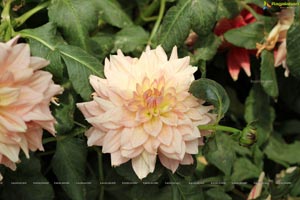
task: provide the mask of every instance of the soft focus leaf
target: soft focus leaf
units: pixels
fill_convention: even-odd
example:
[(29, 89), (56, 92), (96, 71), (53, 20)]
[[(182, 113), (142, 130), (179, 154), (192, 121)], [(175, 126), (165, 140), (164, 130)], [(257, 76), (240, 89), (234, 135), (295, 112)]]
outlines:
[(172, 200), (204, 200), (203, 193), (200, 187), (200, 185), (194, 184), (189, 184), (188, 182), (181, 179), (175, 174), (173, 174), (170, 172), (168, 172), (169, 177), (172, 184), (171, 183), (172, 191)]
[(214, 57), (217, 52), (218, 47), (220, 46), (222, 42), (221, 39), (214, 34), (210, 34), (201, 41), (200, 42), (200, 48), (197, 48), (192, 56), (193, 56), (192, 59), (197, 61), (202, 60), (210, 60)]
[(75, 138), (70, 138), (65, 140), (59, 141), (57, 143), (56, 151), (53, 157), (51, 164), (54, 172), (59, 182), (66, 182), (69, 184), (62, 184), (62, 187), (71, 199), (78, 200), (84, 200), (86, 195), (85, 185), (79, 183), (85, 181), (85, 174), (86, 156), (87, 150), (85, 142), (79, 139)]
[(58, 27), (62, 29), (67, 41), (72, 45), (76, 45), (86, 50), (89, 50), (88, 43), (88, 35), (91, 30), (95, 28), (97, 24), (96, 17), (96, 10), (94, 5), (92, 1), (70, 0), (52, 0), (49, 9), (49, 17), (51, 22), (55, 22)]
[(211, 138), (205, 146), (203, 152), (204, 150), (204, 155), (208, 162), (213, 164), (214, 165), (226, 175), (230, 175), (231, 173), (232, 167), (236, 158), (236, 156), (231, 147), (231, 141), (229, 137), (220, 132), (216, 134), (214, 138)]
[(231, 200), (232, 198), (221, 189), (215, 188), (211, 189), (210, 188), (207, 192), (206, 190), (205, 196), (207, 199), (220, 200)]
[(260, 41), (263, 37), (264, 39), (264, 24), (260, 22), (256, 21), (258, 22), (255, 22), (239, 28), (232, 29), (228, 31), (224, 34), (225, 39), (236, 46), (242, 47), (248, 49), (256, 49), (256, 43)]
[(273, 122), (275, 118), (275, 115), (274, 110), (270, 105), (270, 103), (268, 95), (267, 95), (259, 84), (254, 84), (254, 85), (249, 95), (246, 100), (245, 119), (247, 123), (255, 122), (255, 126), (257, 129), (257, 143), (260, 145), (264, 143), (267, 139), (271, 133), (273, 129)]
[(296, 154), (293, 152), (297, 152), (300, 148), (300, 142), (298, 141), (293, 142), (292, 144), (288, 144), (281, 138), (272, 136), (268, 141), (268, 142), (264, 150), (265, 154), (269, 157), (268, 158), (284, 165), (300, 163), (300, 157)]
[(192, 29), (199, 35), (206, 35), (211, 32), (212, 29), (216, 20), (217, 8), (217, 0), (195, 0), (191, 2), (191, 17)]
[(261, 64), (261, 75), (260, 80), (261, 78), (261, 84), (263, 87), (266, 93), (272, 97), (276, 98), (277, 97), (279, 92), (278, 89), (277, 80), (274, 65), (274, 57), (272, 52), (267, 51), (263, 51), (261, 55), (262, 59)]
[(253, 164), (249, 159), (245, 158), (241, 158), (237, 160), (236, 160), (234, 164), (233, 169), (232, 180), (235, 181), (242, 181), (253, 178), (258, 178), (262, 170), (263, 169), (259, 169), (259, 167)]
[(188, 1), (185, 1), (181, 4), (170, 8), (166, 14), (158, 32), (156, 38), (156, 42), (157, 44), (161, 44), (166, 51), (170, 51), (173, 47), (173, 46), (178, 45), (178, 46), (187, 38), (191, 26), (190, 21), (190, 13), (191, 0), (186, 0)]
[(114, 45), (115, 35), (113, 35), (106, 33), (99, 33), (94, 36), (90, 39), (92, 49), (95, 54), (94, 56), (98, 58), (100, 59), (98, 60), (103, 60), (112, 50), (114, 47)]
[(104, 17), (102, 18), (108, 23), (119, 28), (123, 28), (127, 26), (132, 25), (133, 23), (129, 17), (124, 11), (116, 0), (94, 0), (95, 3), (98, 9), (99, 15)]
[(229, 0), (231, 1), (225, 0), (218, 0), (218, 10), (216, 18), (219, 19), (226, 17), (224, 18), (231, 18), (235, 16), (239, 13), (240, 9), (240, 5), (237, 0)]
[(17, 165), (17, 169), (15, 172), (8, 169), (5, 174), (5, 177), (3, 181), (3, 191), (0, 196), (1, 199), (22, 199), (39, 200), (43, 199), (44, 200), (52, 200), (54, 197), (54, 192), (50, 184), (46, 178), (42, 175), (40, 161), (32, 154), (28, 160), (25, 156), (22, 156), (22, 162)]
[(299, 68), (300, 58), (298, 53), (300, 46), (300, 35), (299, 33), (300, 29), (300, 25), (299, 23), (297, 24), (293, 24), (288, 31), (287, 36), (287, 65), (292, 75), (298, 78), (300, 78), (300, 66)]
[(118, 49), (122, 50), (122, 52), (126, 53), (131, 52), (136, 50), (140, 51), (144, 50), (149, 35), (142, 27), (138, 26), (131, 26), (123, 29), (117, 33), (116, 34), (115, 40), (114, 51), (117, 51)]
[(80, 94), (82, 98), (86, 100), (90, 99), (90, 96), (92, 92), (91, 87), (89, 83), (89, 76), (92, 74), (101, 77), (103, 77), (103, 67), (101, 63), (94, 57), (90, 55), (83, 50), (77, 47), (69, 45), (61, 45), (57, 47), (60, 51), (63, 59), (66, 64), (69, 76), (74, 88), (76, 92)]
[(224, 88), (218, 83), (212, 80), (204, 78), (203, 78), (193, 82), (190, 87), (189, 92), (190, 92), (196, 97), (204, 100), (214, 105), (216, 111), (218, 115), (218, 119), (221, 119), (227, 111), (230, 103), (229, 98)]

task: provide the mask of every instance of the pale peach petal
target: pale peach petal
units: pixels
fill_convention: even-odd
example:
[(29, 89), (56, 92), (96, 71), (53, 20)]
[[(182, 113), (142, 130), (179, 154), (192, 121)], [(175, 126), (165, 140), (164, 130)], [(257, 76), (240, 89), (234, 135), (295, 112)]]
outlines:
[(100, 130), (93, 127), (89, 129), (85, 134), (87, 136), (88, 140), (87, 142), (88, 146), (98, 145), (102, 145), (103, 143), (103, 141), (105, 134), (104, 132)]
[(173, 131), (171, 127), (167, 126), (163, 126), (162, 130), (158, 136), (158, 140), (163, 144), (167, 146), (169, 146), (173, 140)]
[(132, 159), (132, 166), (135, 172), (139, 178), (140, 179), (141, 179), (145, 178), (148, 174), (153, 172), (155, 167), (156, 157), (156, 155), (151, 154), (147, 153), (149, 152), (143, 151), (143, 153), (139, 156), (135, 158)]
[(169, 169), (170, 169), (174, 174), (177, 169), (179, 165), (179, 161), (178, 160), (170, 159), (161, 154), (159, 154), (159, 159), (162, 165)]
[(8, 145), (0, 143), (0, 153), (4, 155), (13, 162), (15, 162), (19, 161), (19, 155), (20, 147), (19, 147), (16, 145)]
[(160, 116), (161, 121), (165, 123), (166, 125), (175, 126), (178, 124), (178, 118), (176, 114), (172, 112), (168, 112), (170, 113), (164, 113), (164, 114)]
[(137, 127), (133, 129), (132, 134), (130, 140), (133, 148), (137, 147), (145, 143), (147, 140), (149, 136), (142, 127)]
[(103, 147), (102, 149), (103, 153), (111, 153), (117, 151), (120, 147), (120, 132), (118, 131), (110, 131), (104, 136)]
[(159, 134), (162, 128), (162, 122), (159, 118), (155, 117), (153, 117), (153, 118), (145, 123), (144, 123), (143, 127), (146, 132), (151, 135), (155, 137)]
[(30, 67), (34, 69), (35, 70), (41, 69), (42, 68), (48, 65), (49, 65), (50, 62), (49, 61), (39, 57), (30, 57)]
[(118, 166), (122, 164), (127, 162), (129, 159), (130, 158), (126, 158), (122, 156), (120, 151), (116, 151), (116, 152), (111, 153), (111, 165), (114, 166)]
[(27, 127), (24, 121), (18, 116), (14, 114), (7, 112), (0, 111), (0, 125), (9, 131), (16, 132), (25, 132), (27, 128)]
[(193, 157), (189, 154), (185, 154), (184, 158), (183, 159), (180, 163), (180, 164), (185, 165), (190, 165), (194, 163), (194, 161)]
[(20, 94), (20, 90), (19, 88), (15, 88), (3, 87), (4, 88), (0, 88), (0, 106), (7, 106), (17, 101), (18, 98)]

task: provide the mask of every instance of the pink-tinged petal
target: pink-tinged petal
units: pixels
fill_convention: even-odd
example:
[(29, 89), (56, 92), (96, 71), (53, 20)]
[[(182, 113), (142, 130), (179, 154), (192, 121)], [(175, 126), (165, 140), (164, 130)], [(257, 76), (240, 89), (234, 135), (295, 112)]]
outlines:
[(30, 67), (34, 69), (35, 70), (41, 69), (42, 68), (48, 65), (49, 65), (50, 62), (42, 58), (38, 57), (30, 57)]
[(3, 127), (9, 131), (16, 132), (25, 132), (27, 128), (27, 127), (24, 121), (18, 116), (14, 114), (8, 113), (10, 112), (5, 112), (5, 109), (4, 111), (0, 111), (0, 128), (1, 126)]
[(155, 167), (156, 157), (156, 155), (149, 154), (145, 150), (141, 155), (137, 157), (132, 159), (132, 166), (139, 179), (141, 179), (145, 178), (148, 174), (153, 172)]
[(23, 151), (27, 159), (28, 157), (29, 159), (29, 153), (28, 144), (26, 138), (27, 137), (23, 134), (20, 134), (20, 137), (21, 139), (18, 143), (20, 147)]
[(186, 142), (185, 145), (186, 149), (185, 152), (189, 154), (197, 154), (198, 152), (198, 140), (191, 140), (193, 141)]
[(7, 87), (4, 87), (0, 88), (0, 106), (7, 106), (17, 101), (20, 94), (20, 89), (18, 88), (11, 88)]
[(149, 134), (155, 137), (161, 132), (162, 126), (163, 125), (161, 121), (158, 117), (152, 117), (152, 119), (147, 122), (146, 121), (143, 125), (144, 130)]
[(100, 97), (107, 97), (108, 95), (109, 88), (108, 88), (107, 84), (107, 80), (99, 78), (99, 77), (92, 75), (90, 75), (89, 79), (90, 83), (96, 92)]
[(0, 163), (4, 165), (14, 171), (16, 170), (16, 164), (10, 160), (10, 159), (3, 155), (2, 154), (2, 158)]
[(243, 68), (245, 72), (248, 76), (251, 76), (250, 64), (250, 60), (248, 51), (246, 49), (237, 47), (232, 47), (229, 52), (227, 58), (227, 63), (229, 68), (229, 72), (233, 79), (233, 80), (237, 80), (240, 69), (241, 68)]
[(0, 143), (0, 153), (4, 155), (8, 158), (13, 162), (17, 162), (19, 161), (19, 157), (18, 154), (19, 156), (20, 147), (19, 147), (16, 145), (8, 145)]
[(167, 125), (173, 126), (177, 126), (178, 124), (178, 118), (177, 114), (176, 114), (172, 112), (167, 112), (169, 113), (165, 113), (160, 116), (161, 121), (165, 123)]
[(105, 111), (111, 110), (115, 108), (115, 105), (111, 103), (111, 101), (103, 99), (104, 98), (94, 97), (94, 100), (97, 104), (98, 102), (99, 107)]
[(17, 42), (20, 37), (20, 35), (18, 35), (16, 36), (5, 43), (7, 45), (11, 47), (17, 44)]
[(129, 158), (126, 158), (122, 156), (120, 151), (116, 151), (116, 152), (111, 153), (111, 165), (114, 166), (118, 166), (122, 164), (127, 162), (128, 160), (129, 162)]
[(282, 64), (284, 63), (282, 62), (286, 60), (287, 51), (286, 46), (286, 40), (284, 40), (279, 46), (277, 52), (275, 49), (274, 54), (274, 66), (277, 67), (281, 65)]
[(88, 146), (99, 145), (103, 145), (103, 141), (105, 134), (105, 133), (100, 130), (93, 127), (89, 129), (85, 134), (87, 136), (88, 140), (87, 142)]
[(158, 140), (163, 144), (167, 146), (169, 146), (171, 143), (173, 139), (173, 131), (171, 127), (167, 126), (164, 125), (162, 129), (162, 130), (158, 136)]
[(133, 148), (137, 147), (145, 143), (147, 140), (149, 136), (142, 127), (138, 126), (140, 127), (137, 127), (133, 128), (133, 131), (131, 137), (131, 141), (130, 139)]
[(169, 60), (172, 61), (170, 60), (174, 60), (178, 59), (177, 46), (174, 46), (172, 50), (172, 52)]
[(167, 157), (161, 154), (159, 154), (159, 159), (162, 165), (164, 166), (172, 171), (172, 173), (176, 173), (175, 172), (177, 169), (179, 165), (179, 161), (178, 160), (170, 159)]
[(134, 158), (140, 155), (144, 150), (144, 148), (140, 146), (139, 147), (130, 149), (127, 149), (121, 148), (121, 155), (126, 158)]
[(94, 101), (89, 101), (91, 102), (81, 103), (77, 103), (76, 105), (78, 108), (83, 114), (86, 118), (89, 118), (95, 116), (102, 115), (104, 112), (104, 110), (100, 108), (100, 106)]
[(36, 151), (37, 149), (41, 151), (45, 151), (44, 150), (42, 143), (42, 137), (43, 131), (41, 127), (37, 126), (29, 126), (28, 130), (25, 134), (25, 136), (27, 140), (29, 149), (32, 151)]
[(255, 199), (260, 196), (262, 190), (264, 177), (265, 177), (265, 173), (263, 172), (262, 171), (259, 177), (258, 182), (256, 184), (251, 190), (247, 199), (250, 200)]
[(29, 66), (30, 62), (30, 52), (29, 45), (27, 44), (17, 44), (11, 48), (11, 57), (10, 55), (7, 59), (7, 63), (9, 64), (10, 69), (14, 70), (19, 69), (25, 69)]
[(160, 144), (160, 142), (156, 139), (155, 138), (150, 136), (146, 143), (145, 142), (143, 146), (145, 150), (151, 154), (157, 154), (157, 150)]
[(185, 154), (184, 158), (183, 159), (180, 163), (180, 164), (185, 165), (190, 165), (194, 163), (194, 161), (193, 157), (189, 154)]
[(116, 151), (120, 148), (120, 132), (118, 131), (109, 131), (104, 137), (102, 152), (105, 153), (112, 153)]

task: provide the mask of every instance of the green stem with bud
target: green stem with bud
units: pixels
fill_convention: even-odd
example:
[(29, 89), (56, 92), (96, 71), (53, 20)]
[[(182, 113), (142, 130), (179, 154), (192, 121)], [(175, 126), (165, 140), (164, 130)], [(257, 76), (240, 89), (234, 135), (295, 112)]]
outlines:
[(199, 125), (198, 128), (200, 130), (207, 130), (218, 131), (222, 131), (234, 133), (240, 133), (241, 131), (241, 130), (234, 128), (226, 126), (220, 125)]

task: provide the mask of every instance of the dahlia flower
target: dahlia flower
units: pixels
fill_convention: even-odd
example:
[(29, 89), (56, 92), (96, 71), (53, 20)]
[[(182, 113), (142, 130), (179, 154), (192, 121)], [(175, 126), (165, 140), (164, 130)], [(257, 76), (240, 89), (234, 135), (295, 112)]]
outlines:
[(43, 150), (42, 141), (42, 135), (44, 129), (55, 135), (54, 125), (55, 121), (49, 109), (49, 104), (54, 95), (60, 94), (63, 89), (59, 86), (54, 84), (52, 80), (52, 75), (48, 72), (38, 70), (49, 64), (49, 62), (39, 57), (30, 57), (29, 44), (17, 44), (18, 37), (16, 37), (6, 43), (0, 43), (0, 163), (5, 165), (15, 171), (16, 166), (15, 163), (19, 161), (19, 152), (21, 148), (28, 159), (30, 151)]
[(92, 126), (85, 134), (88, 139), (88, 145), (102, 146), (103, 153), (111, 153), (111, 166), (117, 166), (130, 160), (133, 168), (138, 177), (141, 179), (145, 177), (154, 170), (157, 157), (163, 165), (174, 173), (180, 164), (187, 165), (193, 163), (193, 159), (192, 154), (198, 154), (198, 145), (202, 144), (200, 132), (196, 126), (210, 123), (214, 121), (215, 116), (208, 113), (213, 107), (203, 105), (204, 101), (197, 99), (188, 92), (191, 83), (194, 79), (193, 73), (198, 69), (189, 65), (189, 57), (178, 58), (177, 53), (177, 48), (174, 47), (169, 61), (167, 56), (161, 46), (156, 47), (158, 48), (151, 50), (148, 46), (139, 59), (126, 56), (125, 57), (119, 49), (116, 55), (110, 56), (110, 60), (106, 59), (104, 69), (106, 80), (95, 76), (90, 76), (90, 82), (95, 91), (93, 94), (93, 100), (85, 103), (78, 103), (77, 105), (84, 115), (86, 119)]
[[(227, 65), (229, 73), (233, 80), (236, 81), (240, 72), (241, 68), (242, 68), (249, 77), (251, 76), (250, 63), (250, 57), (249, 55), (253, 52), (250, 50), (248, 50), (244, 48), (235, 46), (229, 43), (223, 38), (223, 34), (232, 29), (239, 28), (243, 26), (245, 26), (256, 21), (254, 17), (249, 11), (245, 9), (241, 11), (239, 15), (232, 19), (222, 18), (217, 24), (214, 30), (214, 32), (217, 36), (221, 36), (224, 42), (221, 48), (228, 48), (227, 59)], [(262, 9), (252, 4), (253, 5), (249, 5), (258, 13), (262, 13)]]

